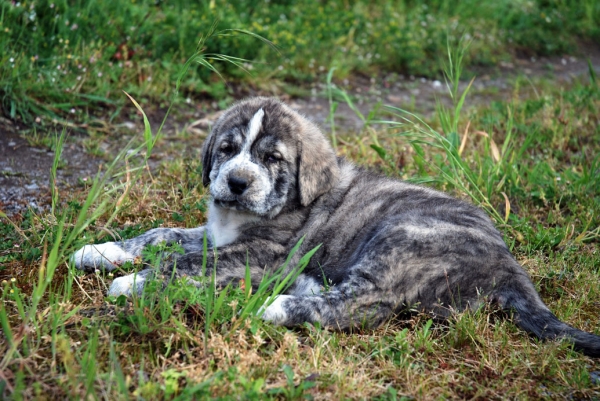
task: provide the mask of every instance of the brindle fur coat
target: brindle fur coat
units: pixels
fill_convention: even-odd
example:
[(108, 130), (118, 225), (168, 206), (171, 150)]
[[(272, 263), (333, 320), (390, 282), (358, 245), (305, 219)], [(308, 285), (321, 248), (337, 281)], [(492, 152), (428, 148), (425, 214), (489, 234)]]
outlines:
[[(564, 338), (572, 342), (575, 348), (590, 356), (600, 357), (600, 337), (574, 328), (560, 321), (544, 304), (524, 270), (516, 261), (487, 215), (477, 207), (428, 188), (410, 184), (373, 173), (335, 156), (334, 151), (318, 127), (275, 98), (252, 98), (234, 105), (217, 120), (202, 149), (203, 183), (210, 186), (210, 205), (207, 225), (193, 229), (158, 228), (126, 241), (84, 246), (73, 257), (74, 264), (81, 269), (112, 268), (138, 256), (146, 245), (167, 242), (179, 242), (186, 253), (161, 268), (166, 276), (194, 276), (201, 276), (203, 239), (206, 233), (211, 249), (218, 254), (217, 266), (210, 256), (208, 270), (216, 269), (217, 285), (224, 285), (244, 279), (247, 262), (250, 268), (253, 285), (257, 285), (265, 273), (281, 266), (292, 248), (304, 236), (302, 247), (289, 265), (292, 269), (301, 255), (317, 246), (321, 246), (291, 288), (263, 309), (263, 318), (277, 324), (291, 326), (313, 321), (337, 329), (347, 329), (357, 325), (374, 327), (409, 307), (444, 317), (455, 311), (478, 308), (482, 302), (493, 302), (512, 312), (517, 325), (540, 338)], [(112, 296), (141, 290), (152, 270), (148, 269), (136, 274), (115, 279), (109, 291)]]

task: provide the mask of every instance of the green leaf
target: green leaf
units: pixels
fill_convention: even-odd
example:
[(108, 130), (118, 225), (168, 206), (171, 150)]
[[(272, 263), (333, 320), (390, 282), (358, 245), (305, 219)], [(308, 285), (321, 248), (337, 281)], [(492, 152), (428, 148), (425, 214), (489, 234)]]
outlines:
[(388, 156), (385, 150), (381, 147), (377, 145), (373, 144), (371, 144), (370, 147), (376, 151), (376, 152), (380, 157), (382, 159), (386, 161), (388, 160)]

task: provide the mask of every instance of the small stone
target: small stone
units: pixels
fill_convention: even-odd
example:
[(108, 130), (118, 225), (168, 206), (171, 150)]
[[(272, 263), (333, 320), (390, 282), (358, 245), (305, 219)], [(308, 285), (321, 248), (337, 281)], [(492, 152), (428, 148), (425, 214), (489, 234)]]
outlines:
[(598, 385), (600, 385), (600, 371), (591, 371), (593, 372), (589, 372), (590, 380), (593, 384)]
[(123, 123), (122, 126), (132, 131), (136, 129), (136, 124), (130, 121), (127, 121)]

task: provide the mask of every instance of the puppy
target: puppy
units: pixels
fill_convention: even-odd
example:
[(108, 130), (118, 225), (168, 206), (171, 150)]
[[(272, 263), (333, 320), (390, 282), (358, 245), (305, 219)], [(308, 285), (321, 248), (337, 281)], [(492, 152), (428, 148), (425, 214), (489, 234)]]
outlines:
[[(478, 308), (484, 302), (493, 302), (512, 312), (517, 325), (540, 338), (564, 338), (572, 342), (575, 348), (590, 356), (600, 357), (600, 337), (574, 328), (558, 320), (540, 298), (526, 273), (510, 253), (500, 234), (482, 210), (437, 191), (395, 180), (370, 172), (336, 156), (332, 148), (317, 126), (278, 100), (270, 98), (251, 98), (234, 105), (219, 118), (202, 148), (203, 184), (210, 187), (210, 202), (207, 225), (192, 229), (158, 228), (130, 240), (85, 246), (74, 254), (73, 261), (78, 269), (103, 268), (109, 270), (140, 255), (146, 245), (177, 241), (186, 253), (161, 268), (166, 277), (202, 275), (203, 239), (207, 235), (210, 248), (219, 258), (208, 257), (207, 272), (216, 269), (217, 286), (244, 279), (248, 263), (253, 285), (257, 285), (265, 273), (282, 266), (292, 247), (303, 237), (302, 246), (288, 265), (292, 270), (302, 254), (320, 245), (307, 266), (287, 292), (279, 296), (264, 310), (263, 318), (286, 327), (311, 322), (338, 329), (346, 329), (359, 325), (374, 328), (396, 313), (410, 307), (440, 316), (447, 316), (453, 311)], [(109, 290), (110, 296), (142, 291), (144, 283), (152, 271), (148, 269), (136, 274), (115, 279)]]

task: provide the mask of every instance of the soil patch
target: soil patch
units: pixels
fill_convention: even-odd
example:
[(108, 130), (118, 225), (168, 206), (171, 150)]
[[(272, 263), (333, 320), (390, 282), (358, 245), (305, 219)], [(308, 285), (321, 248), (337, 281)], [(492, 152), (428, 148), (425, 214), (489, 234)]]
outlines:
[[(7, 120), (3, 119), (0, 122), (0, 210), (10, 216), (30, 208), (37, 209), (46, 209), (51, 205), (50, 189), (50, 174), (54, 158), (54, 153), (51, 149), (32, 146), (18, 132), (17, 127)], [(60, 191), (68, 191), (81, 180), (93, 176), (98, 170), (101, 160), (88, 155), (80, 144), (74, 143), (68, 143), (64, 146), (57, 172), (57, 183)]]

